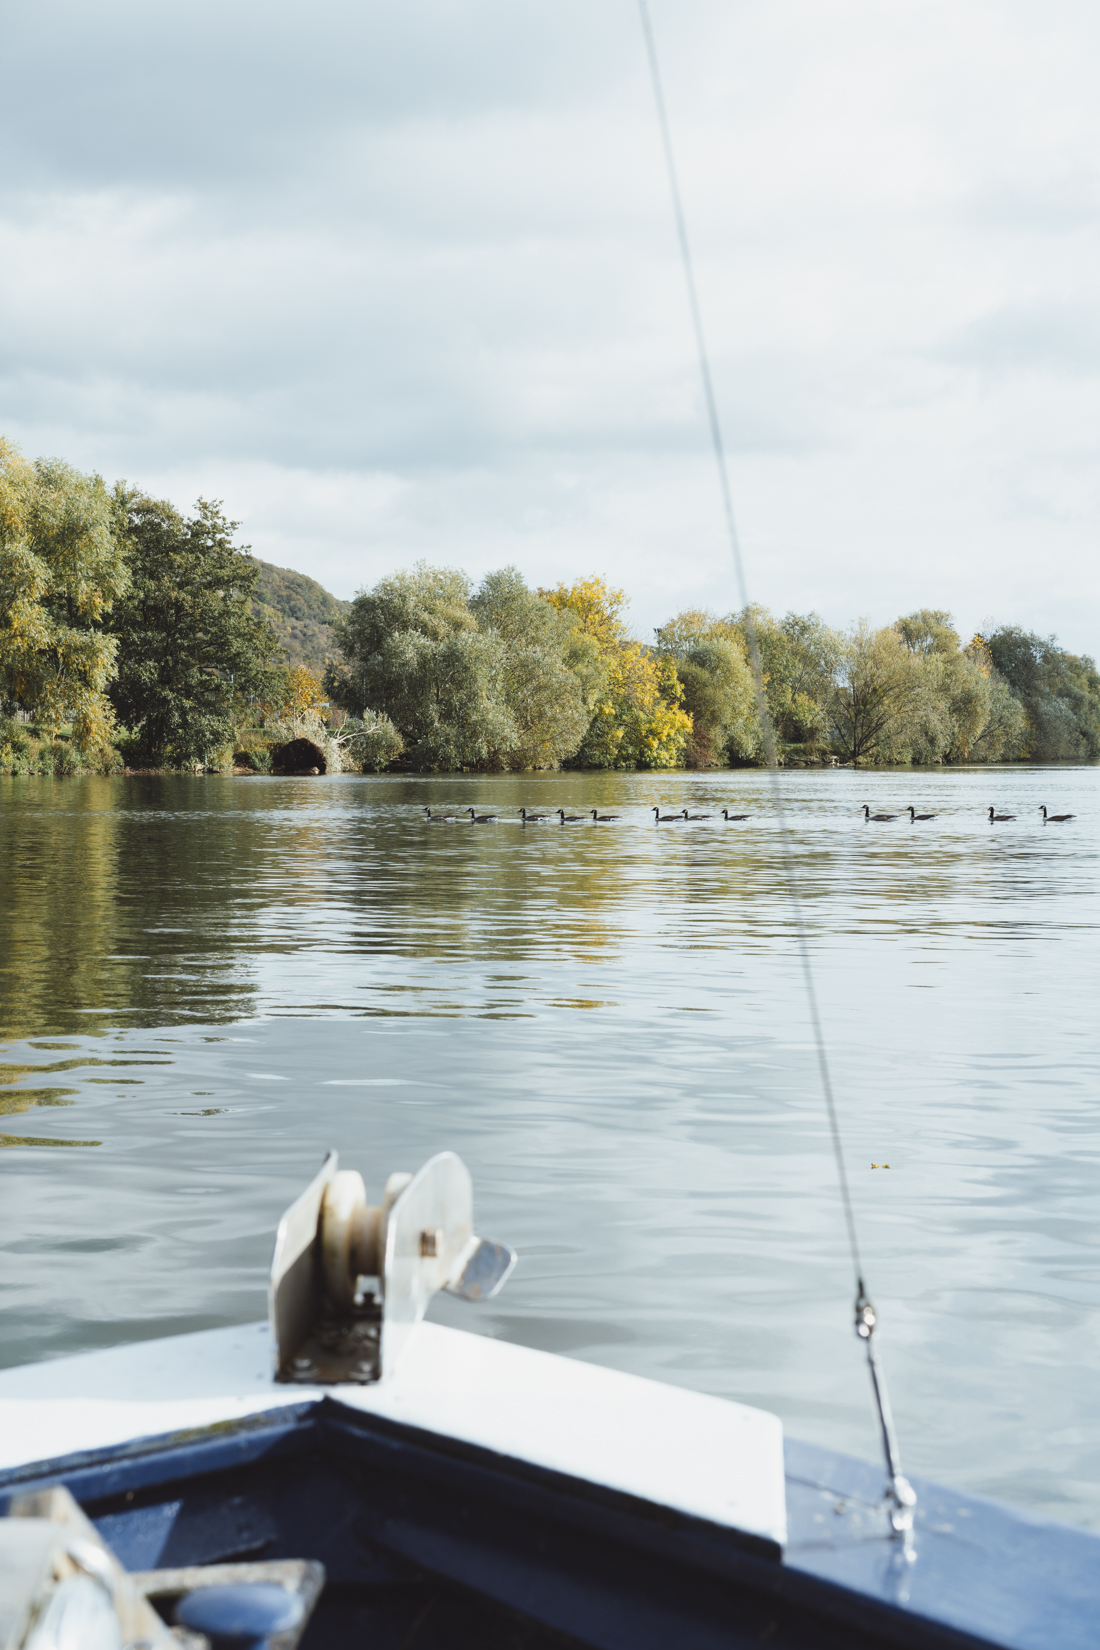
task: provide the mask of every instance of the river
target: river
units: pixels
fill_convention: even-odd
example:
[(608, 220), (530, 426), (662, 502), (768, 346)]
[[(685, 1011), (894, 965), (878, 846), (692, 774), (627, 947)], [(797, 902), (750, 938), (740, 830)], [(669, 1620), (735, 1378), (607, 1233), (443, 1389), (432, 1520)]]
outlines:
[[(480, 1231), (516, 1246), (521, 1263), (499, 1300), (478, 1309), (443, 1298), (431, 1310), (441, 1321), (761, 1405), (779, 1413), (790, 1433), (872, 1458), (877, 1450), (865, 1369), (852, 1330), (852, 1283), (767, 774), (723, 773), (420, 777), (0, 779), (0, 1362), (8, 1364), (261, 1317), (275, 1222), (333, 1145), (376, 1195), (386, 1175), (450, 1146), (471, 1166)], [(1096, 1020), (1100, 769), (791, 771), (780, 776), (836, 1082), (861, 1238), (906, 1469), (1100, 1528), (1100, 1037)], [(519, 806), (620, 813), (612, 824), (518, 824)], [(426, 826), (424, 806), (500, 810), (496, 825)], [(751, 819), (655, 826), (652, 805), (714, 814), (723, 805)], [(936, 819), (865, 824), (863, 802), (875, 809), (916, 805)], [(1043, 828), (1040, 803), (1077, 819)], [(988, 804), (1018, 817), (990, 827)]]

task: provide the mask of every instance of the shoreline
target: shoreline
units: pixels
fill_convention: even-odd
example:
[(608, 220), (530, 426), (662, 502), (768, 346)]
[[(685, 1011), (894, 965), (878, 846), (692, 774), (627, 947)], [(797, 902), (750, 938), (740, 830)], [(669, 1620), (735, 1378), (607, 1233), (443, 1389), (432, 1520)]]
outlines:
[[(468, 769), (355, 771), (349, 768), (332, 775), (306, 771), (268, 772), (237, 766), (227, 769), (135, 768), (127, 767), (106, 772), (91, 768), (65, 773), (26, 770), (19, 772), (0, 769), (0, 779), (44, 779), (62, 781), (85, 778), (116, 779), (146, 777), (202, 778), (246, 778), (259, 780), (317, 779), (350, 777), (390, 780), (434, 780), (457, 778), (488, 782), (503, 778), (515, 778), (523, 774), (538, 776), (567, 776), (647, 774), (669, 779), (689, 775), (697, 778), (726, 774), (766, 773), (770, 770), (764, 764), (729, 767), (649, 769), (538, 769), (484, 770)], [(1052, 770), (1100, 767), (1100, 760), (1024, 759), (990, 763), (882, 764), (861, 767), (838, 761), (778, 765), (781, 772), (840, 772), (869, 774), (896, 772), (923, 774), (971, 771), (1008, 772), (1039, 768)]]

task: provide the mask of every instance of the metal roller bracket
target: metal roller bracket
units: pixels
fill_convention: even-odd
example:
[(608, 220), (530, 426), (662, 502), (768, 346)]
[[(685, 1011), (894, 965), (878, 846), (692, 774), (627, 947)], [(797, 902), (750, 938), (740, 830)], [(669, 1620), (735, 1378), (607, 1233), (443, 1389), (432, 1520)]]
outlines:
[(381, 1265), (377, 1293), (356, 1291), (352, 1305), (335, 1304), (326, 1290), (322, 1260), (322, 1230), (326, 1193), (338, 1170), (337, 1153), (330, 1152), (317, 1176), (284, 1215), (278, 1229), (270, 1279), (269, 1306), (277, 1380), (315, 1385), (348, 1382), (366, 1384), (392, 1374), (409, 1334), (422, 1317), (433, 1294), (442, 1289), (470, 1301), (488, 1300), (500, 1290), (517, 1261), (509, 1247), (476, 1237), (473, 1229), (472, 1182), (468, 1171), (456, 1153), (438, 1153), (415, 1174), (393, 1202), (380, 1237)]

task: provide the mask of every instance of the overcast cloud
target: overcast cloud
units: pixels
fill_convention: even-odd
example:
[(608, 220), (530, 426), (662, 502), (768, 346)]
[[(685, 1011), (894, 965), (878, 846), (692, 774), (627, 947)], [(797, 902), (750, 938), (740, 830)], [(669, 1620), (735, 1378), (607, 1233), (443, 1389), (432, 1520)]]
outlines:
[[(252, 0), (39, 0), (6, 10), (0, 241), (0, 427), (32, 456), (56, 453), (189, 506), (197, 495), (221, 498), (261, 557), (310, 573), (342, 596), (419, 557), (480, 573), (512, 561), (536, 584), (596, 571), (629, 588), (640, 633), (686, 604), (735, 605), (634, 0), (315, 0), (310, 7)], [(778, 610), (816, 608), (832, 622), (946, 605), (968, 631), (988, 616), (1056, 633), (1074, 650), (1100, 650), (1100, 97), (1100, 11), (1075, 0), (653, 0), (753, 594)]]

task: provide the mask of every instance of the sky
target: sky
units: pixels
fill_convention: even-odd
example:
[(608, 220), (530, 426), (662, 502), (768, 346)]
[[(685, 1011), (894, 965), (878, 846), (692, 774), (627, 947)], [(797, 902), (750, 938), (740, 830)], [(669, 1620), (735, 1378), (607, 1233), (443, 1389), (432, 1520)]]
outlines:
[[(198, 497), (221, 499), (258, 556), (312, 575), (342, 598), (419, 559), (481, 574), (514, 563), (534, 586), (597, 573), (627, 590), (640, 636), (687, 606), (737, 606), (635, 0), (263, 0), (41, 0), (4, 9), (0, 57), (9, 65), (0, 117), (0, 429), (31, 457), (54, 454), (187, 507)], [(966, 634), (988, 623), (1020, 623), (1095, 656), (1100, 647), (1100, 8), (1067, 0), (651, 0), (753, 600), (845, 625), (863, 615), (879, 625), (921, 605), (950, 609)]]

